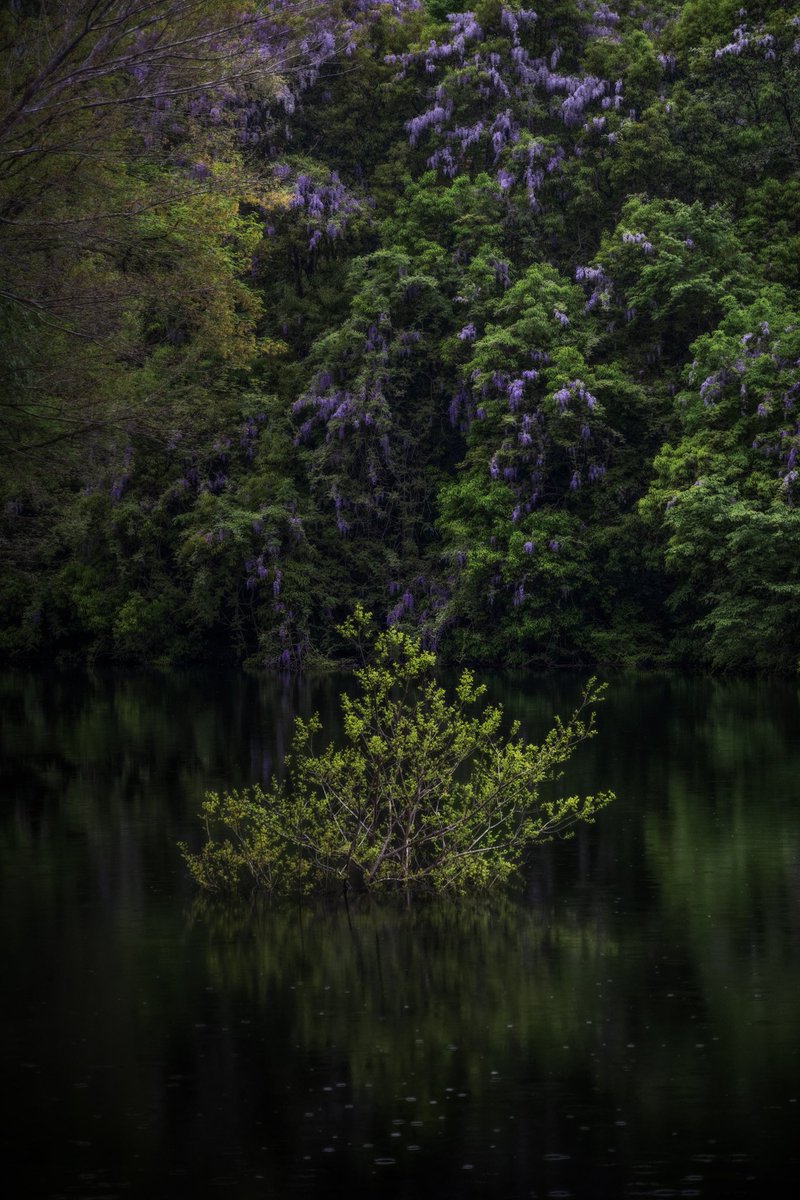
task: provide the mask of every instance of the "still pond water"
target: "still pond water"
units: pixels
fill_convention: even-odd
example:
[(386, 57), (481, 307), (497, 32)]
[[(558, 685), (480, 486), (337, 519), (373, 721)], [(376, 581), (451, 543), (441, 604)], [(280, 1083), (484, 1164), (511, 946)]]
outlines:
[[(10, 674), (0, 678), (3, 765), (0, 780), (0, 929), (3, 968), (0, 1070), (8, 1110), (0, 1130), (3, 1176), (18, 1197), (320, 1196), (449, 1197), (763, 1197), (784, 1194), (800, 1162), (800, 701), (796, 685), (631, 675), (612, 678), (596, 741), (580, 749), (564, 783), (573, 790), (613, 787), (619, 799), (573, 841), (540, 849), (523, 894), (477, 903), (252, 908), (233, 912), (196, 901), (175, 848), (178, 839), (198, 840), (195, 814), (204, 789), (265, 779), (283, 757), (294, 714), (318, 708), (335, 730), (336, 681), (289, 682), (217, 675), (134, 678)], [(490, 692), (539, 736), (553, 711), (568, 712), (581, 687), (578, 677), (513, 677), (490, 680)]]

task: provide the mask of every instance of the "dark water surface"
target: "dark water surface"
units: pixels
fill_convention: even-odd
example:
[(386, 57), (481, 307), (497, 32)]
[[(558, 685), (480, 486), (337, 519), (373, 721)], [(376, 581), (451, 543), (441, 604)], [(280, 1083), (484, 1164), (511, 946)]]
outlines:
[[(452, 1197), (783, 1196), (800, 1160), (800, 706), (796, 684), (708, 681), (669, 676), (612, 678), (598, 740), (582, 748), (564, 783), (572, 790), (614, 788), (617, 801), (574, 840), (538, 851), (524, 895), (478, 903), (257, 908), (232, 911), (196, 902), (174, 844), (198, 838), (194, 816), (204, 789), (264, 779), (284, 754), (293, 716), (316, 707), (333, 723), (335, 681), (285, 684), (237, 676), (135, 678), (13, 674), (0, 677), (3, 764), (0, 785), (0, 936), (2, 940), (2, 1177), (16, 1197), (327, 1196)], [(536, 736), (554, 709), (566, 713), (581, 687), (579, 678), (527, 676), (491, 681), (491, 692)]]

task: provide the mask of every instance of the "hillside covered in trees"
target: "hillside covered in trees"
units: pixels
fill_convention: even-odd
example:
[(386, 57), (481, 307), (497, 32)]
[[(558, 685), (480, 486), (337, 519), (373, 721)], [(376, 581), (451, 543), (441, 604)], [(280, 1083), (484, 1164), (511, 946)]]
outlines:
[(800, 6), (769, 0), (622, 0), (613, 7), (593, 0), (479, 0), (472, 9), (451, 0), (15, 0), (0, 13), (0, 556), (0, 653), (13, 660), (242, 661), (289, 671), (337, 659), (336, 625), (359, 600), (385, 623), (416, 631), (448, 661), (513, 665), (686, 665), (735, 670), (796, 671), (800, 640)]

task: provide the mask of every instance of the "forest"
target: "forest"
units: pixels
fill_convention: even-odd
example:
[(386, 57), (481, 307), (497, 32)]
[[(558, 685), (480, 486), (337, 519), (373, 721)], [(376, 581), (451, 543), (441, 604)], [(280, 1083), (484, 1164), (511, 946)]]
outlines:
[(800, 4), (733, 0), (531, 0), (536, 10), (504, 0), (84, 0), (10, 0), (0, 14), (0, 657), (13, 662), (240, 663), (287, 672), (335, 664), (345, 652), (337, 628), (358, 603), (452, 665), (689, 667), (718, 671), (797, 672), (800, 648)]

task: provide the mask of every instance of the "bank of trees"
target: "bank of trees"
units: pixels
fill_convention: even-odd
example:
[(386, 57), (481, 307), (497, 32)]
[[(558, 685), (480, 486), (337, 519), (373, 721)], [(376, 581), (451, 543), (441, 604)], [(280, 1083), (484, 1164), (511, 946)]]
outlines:
[(797, 548), (798, 344), (800, 11), (775, 2), (593, 5), (577, 0), (440, 5), (409, 0), (272, 0), (227, 6), (195, 0), (67, 0), (7, 6), (0, 21), (0, 318), (5, 352), (0, 370), (4, 654), (173, 661), (211, 655), (293, 670), (340, 654), (336, 624), (360, 598), (390, 627), (416, 633), (447, 659), (478, 663), (670, 663), (796, 671), (799, 653)]

